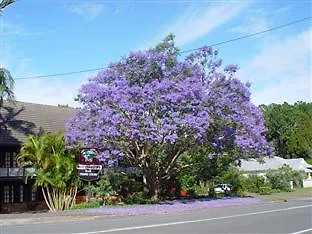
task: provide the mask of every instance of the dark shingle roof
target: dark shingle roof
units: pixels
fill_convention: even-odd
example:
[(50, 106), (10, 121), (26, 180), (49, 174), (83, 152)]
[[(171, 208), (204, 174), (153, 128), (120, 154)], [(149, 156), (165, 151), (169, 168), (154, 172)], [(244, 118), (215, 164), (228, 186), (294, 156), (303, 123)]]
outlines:
[(25, 139), (27, 135), (34, 134), (38, 134), (44, 132), (56, 133), (65, 130), (65, 126), (67, 119), (75, 113), (75, 109), (67, 107), (62, 107), (47, 105), (29, 103), (21, 102), (15, 101), (17, 102), (4, 102), (4, 106), (0, 108), (0, 112), (2, 119), (0, 117), (0, 145), (18, 145), (22, 143)]

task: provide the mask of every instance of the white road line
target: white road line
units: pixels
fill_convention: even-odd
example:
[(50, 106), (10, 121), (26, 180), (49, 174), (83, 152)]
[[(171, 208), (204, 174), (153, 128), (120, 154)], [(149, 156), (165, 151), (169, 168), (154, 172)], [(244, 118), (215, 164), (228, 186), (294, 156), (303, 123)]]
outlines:
[[(258, 212), (241, 214), (235, 215), (227, 216), (212, 218), (205, 219), (191, 220), (175, 222), (156, 224), (148, 225), (136, 226), (120, 228), (116, 228), (104, 230), (87, 232), (73, 233), (71, 234), (94, 234), (105, 233), (123, 231), (152, 228), (157, 227), (171, 226), (176, 225), (192, 223), (205, 222), (205, 221), (220, 220), (239, 217), (249, 216), (263, 214), (278, 212), (291, 210), (304, 208), (311, 207), (312, 207), (312, 205), (307, 205), (303, 206), (291, 207), (287, 208), (279, 209), (263, 211)], [(303, 233), (302, 231), (300, 232), (292, 233), (293, 234), (298, 234)], [(310, 229), (308, 230), (303, 230), (303, 231), (307, 231), (312, 230)]]
[(308, 229), (302, 230), (297, 232), (291, 233), (294, 234), (298, 234), (305, 233), (312, 230), (312, 228), (310, 228)]

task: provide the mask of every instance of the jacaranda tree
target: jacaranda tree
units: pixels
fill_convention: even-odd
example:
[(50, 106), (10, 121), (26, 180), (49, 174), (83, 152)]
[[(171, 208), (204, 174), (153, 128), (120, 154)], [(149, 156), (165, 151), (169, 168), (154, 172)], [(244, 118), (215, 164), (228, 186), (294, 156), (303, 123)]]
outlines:
[(172, 170), (181, 154), (203, 144), (209, 145), (212, 155), (216, 157), (231, 146), (237, 148), (237, 155), (248, 154), (260, 155), (267, 152), (266, 141), (262, 135), (266, 130), (261, 112), (250, 100), (250, 93), (247, 86), (235, 78), (236, 66), (232, 65), (226, 66), (224, 72), (219, 71), (221, 66), (221, 60), (216, 59), (217, 51), (213, 51), (210, 47), (205, 47), (183, 59), (178, 59), (179, 53), (174, 44), (172, 36), (168, 36), (164, 41), (155, 48), (142, 52), (132, 53), (117, 63), (113, 64), (91, 79), (88, 84), (82, 86), (79, 95), (79, 100), (83, 105), (68, 122), (66, 141), (72, 147), (95, 147), (101, 152), (100, 157), (103, 162), (112, 165), (124, 156), (135, 166), (142, 170), (144, 181), (154, 199), (158, 199), (162, 183), (169, 178)]

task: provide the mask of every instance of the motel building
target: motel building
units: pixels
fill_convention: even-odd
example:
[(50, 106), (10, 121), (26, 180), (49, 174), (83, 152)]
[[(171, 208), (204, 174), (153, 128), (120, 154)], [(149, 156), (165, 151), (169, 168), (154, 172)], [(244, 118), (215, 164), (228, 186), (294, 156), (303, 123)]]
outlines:
[(34, 178), (29, 177), (25, 185), (25, 175), (27, 174), (27, 170), (33, 170), (30, 168), (21, 168), (17, 166), (16, 158), (23, 143), (28, 135), (34, 135), (42, 133), (53, 133), (64, 132), (67, 119), (73, 115), (76, 110), (72, 108), (20, 102), (16, 101), (17, 102), (4, 102), (4, 106), (0, 110), (0, 213), (20, 212), (21, 211), (42, 209), (45, 208), (45, 203), (40, 189), (37, 189), (34, 185)]

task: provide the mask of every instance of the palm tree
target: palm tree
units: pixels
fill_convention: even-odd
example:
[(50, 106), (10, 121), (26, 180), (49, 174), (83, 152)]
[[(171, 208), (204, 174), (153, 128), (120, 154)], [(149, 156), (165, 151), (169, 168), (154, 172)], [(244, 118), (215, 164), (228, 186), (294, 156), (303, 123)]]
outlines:
[(1, 113), (1, 109), (3, 106), (4, 99), (14, 101), (15, 99), (13, 91), (14, 85), (14, 80), (10, 73), (7, 69), (3, 68), (0, 68), (0, 131), (4, 129), (5, 131), (6, 129), (6, 125), (4, 124), (4, 120), (2, 115)]
[[(75, 200), (79, 181), (76, 168), (75, 154), (66, 150), (63, 134), (49, 135), (51, 134), (45, 134), (41, 136), (29, 136), (23, 146), (17, 159), (19, 166), (28, 167), (32, 167), (34, 170), (31, 176), (35, 176), (35, 185), (41, 188), (46, 203), (49, 209), (54, 212), (59, 210), (63, 210), (71, 207)], [(26, 181), (27, 183), (27, 176)]]
[(0, 4), (0, 13), (2, 9), (15, 2), (15, 0), (2, 0), (2, 2)]
[[(14, 100), (14, 95), (13, 91), (14, 85), (14, 80), (10, 73), (7, 69), (3, 68), (0, 67), (0, 110), (3, 105), (3, 99), (5, 98), (9, 100)], [(3, 9), (17, 0), (2, 0), (0, 3), (0, 13), (2, 12), (2, 8)]]
[(8, 70), (4, 68), (0, 68), (0, 109), (3, 105), (3, 103), (4, 99), (11, 100), (15, 100), (13, 89), (14, 89), (14, 80), (11, 74)]

